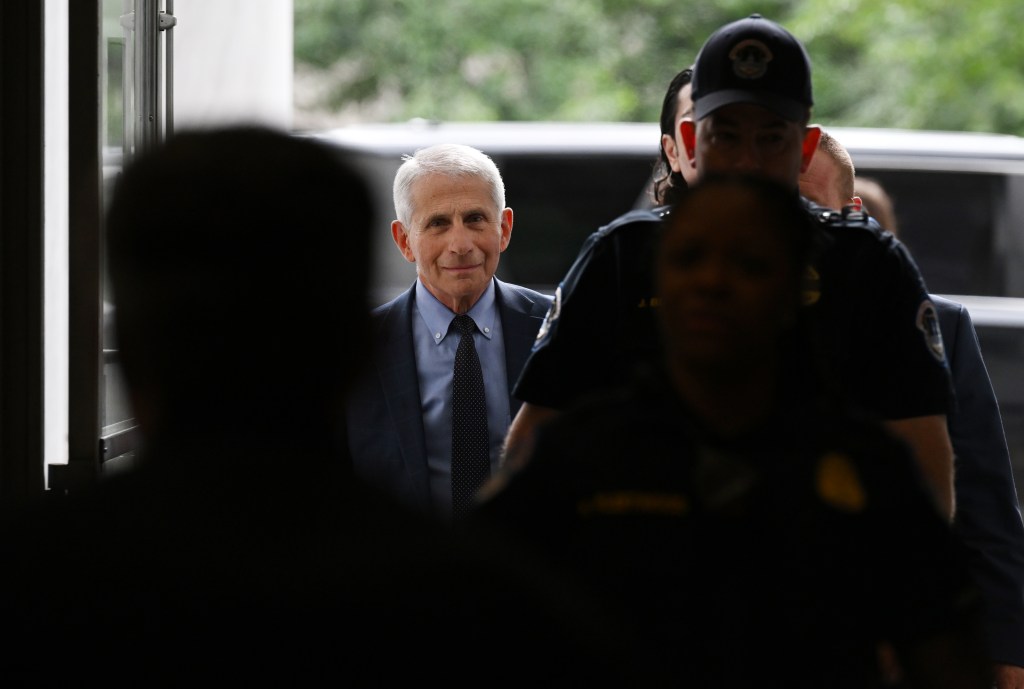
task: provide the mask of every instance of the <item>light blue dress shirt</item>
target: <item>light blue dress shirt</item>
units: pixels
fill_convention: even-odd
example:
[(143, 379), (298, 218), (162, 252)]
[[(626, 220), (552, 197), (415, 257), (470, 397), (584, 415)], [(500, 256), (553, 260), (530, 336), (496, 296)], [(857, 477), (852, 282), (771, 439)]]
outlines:
[[(442, 515), (451, 515), (451, 423), (452, 382), (455, 354), (460, 338), (456, 331), (448, 332), (456, 314), (440, 302), (417, 280), (415, 292), (416, 314), (413, 319), (414, 348), (423, 415), (432, 506)], [(511, 420), (504, 341), (493, 278), (486, 291), (468, 313), (478, 326), (473, 339), (481, 364), (486, 396), (492, 474), (497, 469), (502, 445)]]

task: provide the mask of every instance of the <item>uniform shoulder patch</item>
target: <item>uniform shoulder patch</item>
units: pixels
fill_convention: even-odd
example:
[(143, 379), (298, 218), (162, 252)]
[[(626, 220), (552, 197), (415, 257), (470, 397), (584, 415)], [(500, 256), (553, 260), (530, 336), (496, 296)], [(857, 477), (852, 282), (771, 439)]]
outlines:
[(935, 360), (944, 364), (946, 360), (942, 337), (936, 308), (931, 300), (925, 298), (919, 306), (916, 318), (916, 327), (922, 334), (926, 347)]
[(546, 337), (559, 317), (561, 308), (562, 293), (561, 286), (557, 287), (551, 304), (537, 333), (536, 339), (537, 343)]

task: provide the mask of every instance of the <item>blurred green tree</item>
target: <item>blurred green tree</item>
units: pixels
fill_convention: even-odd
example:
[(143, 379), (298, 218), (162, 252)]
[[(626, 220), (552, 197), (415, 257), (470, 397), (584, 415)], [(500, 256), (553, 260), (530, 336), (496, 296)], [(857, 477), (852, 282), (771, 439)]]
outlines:
[(372, 106), (373, 118), (395, 121), (416, 117), (443, 120), (565, 120), (656, 121), (665, 87), (674, 73), (691, 62), (703, 41), (718, 26), (756, 11), (783, 24), (804, 41), (813, 59), (816, 96), (815, 120), (829, 124), (990, 131), (1024, 134), (1024, 43), (1015, 34), (1024, 21), (1024, 4), (1017, 0), (977, 0), (971, 5), (930, 0), (774, 0), (726, 0), (686, 5), (675, 0), (294, 0), (296, 68), (317, 86), (311, 106), (337, 114)]
[(804, 41), (815, 65), (816, 118), (837, 124), (932, 129), (986, 131), (1024, 135), (1024, 43), (1019, 36), (1019, 28), (1024, 22), (1024, 4), (1016, 0), (977, 0), (971, 3), (939, 2), (932, 0), (821, 0), (799, 4), (785, 25)]

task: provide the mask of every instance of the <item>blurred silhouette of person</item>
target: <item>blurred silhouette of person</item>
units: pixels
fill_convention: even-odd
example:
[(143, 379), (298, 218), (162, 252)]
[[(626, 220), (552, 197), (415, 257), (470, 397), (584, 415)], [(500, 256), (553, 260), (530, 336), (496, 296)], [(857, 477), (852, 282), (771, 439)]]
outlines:
[[(445, 519), (457, 517), (472, 505), (471, 495), (497, 467), (509, 422), (520, 404), (510, 393), (551, 303), (550, 296), (499, 280), (493, 275), (513, 233), (513, 210), (505, 205), (505, 187), (496, 164), (482, 151), (460, 144), (441, 144), (424, 148), (405, 158), (393, 181), (396, 218), (390, 226), (394, 242), (405, 258), (416, 266), (417, 279), (409, 290), (371, 312), (372, 328), (379, 345), (373, 361), (350, 395), (346, 410), (352, 456), (356, 472), (413, 507)], [(453, 373), (463, 339), (456, 324), (467, 317), (479, 364), (487, 426), (474, 431), (455, 422), (463, 388)], [(478, 466), (474, 466), (468, 447), (479, 447)]]
[(656, 257), (655, 283), (665, 355), (662, 369), (635, 387), (581, 403), (539, 429), (532, 461), (518, 468), (508, 465), (486, 486), (475, 518), (502, 526), (620, 606), (623, 625), (640, 633), (680, 687), (880, 687), (876, 648), (881, 639), (893, 643), (912, 687), (986, 687), (988, 676), (975, 629), (976, 597), (961, 551), (906, 444), (816, 383), (801, 307), (805, 268), (814, 246), (815, 229), (795, 189), (763, 178), (706, 176), (683, 193), (668, 218)]
[[(932, 294), (951, 374), (956, 401), (946, 420), (956, 459), (954, 478), (956, 508), (953, 529), (968, 547), (971, 570), (985, 602), (984, 619), (989, 655), (995, 667), (997, 689), (1018, 689), (1024, 686), (1024, 529), (1001, 414), (969, 310), (958, 302)], [(829, 135), (800, 180), (800, 192), (809, 199), (829, 208), (862, 207), (886, 230), (897, 232), (893, 203), (879, 182), (856, 176), (855, 167), (847, 149)]]
[(0, 679), (48, 685), (194, 686), (198, 685), (285, 686), (309, 683), (393, 685), (464, 671), (468, 679), (497, 671), (502, 653), (523, 653), (492, 682), (517, 687), (532, 679), (603, 678), (630, 669), (622, 639), (602, 626), (600, 613), (521, 554), (422, 518), (351, 475), (344, 453), (342, 400), (370, 347), (367, 295), (373, 215), (369, 189), (340, 152), (304, 138), (254, 126), (180, 133), (127, 167), (117, 184), (107, 220), (110, 271), (123, 373), (144, 442), (137, 469), (106, 478), (90, 489), (7, 516), (0, 543), (0, 570), (4, 578), (0, 615), (7, 630)]
[(895, 235), (899, 237), (899, 225), (893, 201), (882, 185), (875, 178), (855, 175), (854, 182), (854, 196), (859, 199), (866, 211), (878, 220), (882, 227)]

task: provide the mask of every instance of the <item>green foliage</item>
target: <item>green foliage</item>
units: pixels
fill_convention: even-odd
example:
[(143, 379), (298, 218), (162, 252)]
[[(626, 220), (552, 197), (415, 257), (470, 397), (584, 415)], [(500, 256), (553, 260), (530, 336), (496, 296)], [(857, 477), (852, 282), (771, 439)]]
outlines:
[(853, 125), (986, 131), (1024, 134), (1024, 44), (1016, 36), (1024, 17), (1024, 4), (999, 0), (983, 0), (969, 4), (941, 4), (920, 0), (895, 4), (881, 0), (830, 0), (803, 6), (786, 26), (804, 40), (815, 63), (816, 117), (820, 121)]
[(1024, 4), (1017, 0), (976, 0), (970, 4), (924, 0), (720, 0), (714, 3), (682, 3), (678, 0), (294, 0), (296, 67), (320, 77), (319, 106), (338, 113), (352, 106), (386, 103), (383, 118), (397, 121), (415, 117), (448, 120), (656, 120), (666, 85), (678, 69), (691, 63), (704, 40), (718, 26), (756, 11), (783, 24), (804, 41), (814, 62), (815, 120), (825, 124), (991, 131), (1024, 134), (1024, 43), (1016, 35), (1024, 20)]

